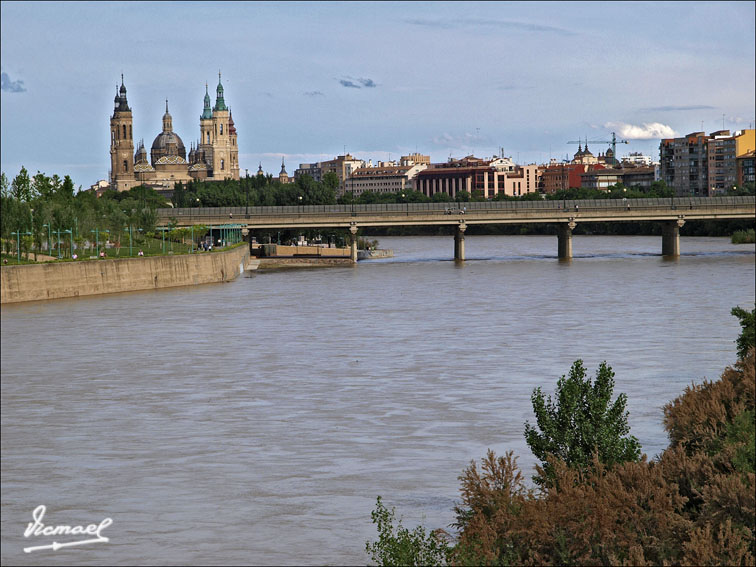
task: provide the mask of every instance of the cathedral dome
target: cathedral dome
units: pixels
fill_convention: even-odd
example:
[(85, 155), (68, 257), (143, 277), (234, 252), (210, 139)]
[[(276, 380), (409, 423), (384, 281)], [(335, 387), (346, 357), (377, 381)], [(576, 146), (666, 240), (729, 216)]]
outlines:
[[(177, 155), (185, 158), (186, 152), (185, 147), (180, 137), (175, 132), (167, 132), (163, 131), (157, 136), (154, 141), (151, 148), (153, 152), (157, 150), (162, 152), (161, 155)], [(175, 153), (170, 151), (175, 149)]]
[[(185, 161), (186, 157), (186, 151), (182, 140), (176, 133), (172, 131), (172, 118), (168, 110), (168, 102), (166, 99), (166, 111), (163, 117), (163, 130), (155, 139), (151, 148), (151, 156), (153, 167), (162, 157), (179, 157)], [(164, 161), (161, 163), (168, 163)]]

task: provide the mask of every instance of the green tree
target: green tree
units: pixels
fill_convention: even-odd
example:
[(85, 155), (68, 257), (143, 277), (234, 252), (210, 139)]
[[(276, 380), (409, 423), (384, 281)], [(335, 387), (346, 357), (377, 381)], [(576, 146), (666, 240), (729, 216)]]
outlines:
[(586, 376), (586, 370), (581, 359), (573, 363), (568, 377), (563, 375), (557, 383), (556, 400), (546, 399), (540, 388), (534, 389), (531, 399), (536, 419), (536, 427), (525, 422), (525, 438), (533, 453), (543, 464), (544, 477), (538, 475), (533, 479), (539, 484), (548, 484), (554, 471), (548, 460), (550, 456), (560, 459), (573, 469), (586, 470), (590, 465), (594, 454), (598, 455), (599, 462), (609, 466), (617, 463), (640, 460), (640, 444), (636, 438), (629, 435), (628, 414), (626, 410), (626, 394), (620, 394), (615, 402), (611, 403), (614, 386), (614, 372), (604, 361), (600, 364), (593, 383)]
[(403, 527), (400, 518), (394, 529), (395, 512), (394, 507), (389, 511), (383, 504), (379, 495), (375, 509), (371, 514), (373, 523), (377, 525), (379, 537), (378, 542), (366, 542), (366, 551), (374, 562), (383, 566), (435, 566), (447, 564), (450, 551), (450, 547), (437, 533), (431, 532), (427, 534), (424, 527), (418, 526), (412, 530)]
[(327, 172), (322, 179), (322, 183), (324, 187), (327, 191), (332, 191), (334, 195), (337, 193), (339, 185), (339, 180), (337, 174), (333, 172)]
[(20, 173), (15, 177), (11, 185), (11, 193), (14, 198), (19, 201), (28, 201), (31, 197), (31, 180), (27, 170), (22, 166)]
[(6, 175), (3, 171), (0, 175), (0, 195), (3, 197), (11, 197), (10, 190), (10, 184)]
[(739, 359), (744, 359), (750, 348), (756, 347), (756, 307), (750, 312), (738, 306), (731, 309), (731, 314), (739, 319), (742, 331), (736, 342), (738, 349), (737, 351)]

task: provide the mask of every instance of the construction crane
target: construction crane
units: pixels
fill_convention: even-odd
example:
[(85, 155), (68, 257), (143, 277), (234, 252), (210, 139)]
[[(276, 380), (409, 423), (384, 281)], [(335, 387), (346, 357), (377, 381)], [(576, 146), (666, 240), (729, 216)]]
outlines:
[(618, 143), (622, 144), (622, 143), (626, 144), (630, 143), (626, 140), (617, 140), (614, 132), (612, 132), (612, 137), (611, 141), (601, 140), (596, 140), (572, 141), (566, 142), (569, 144), (574, 144), (576, 143), (581, 144), (585, 141), (586, 147), (588, 143), (601, 144), (611, 144), (613, 154), (613, 158), (616, 164), (618, 161), (616, 151), (616, 144)]

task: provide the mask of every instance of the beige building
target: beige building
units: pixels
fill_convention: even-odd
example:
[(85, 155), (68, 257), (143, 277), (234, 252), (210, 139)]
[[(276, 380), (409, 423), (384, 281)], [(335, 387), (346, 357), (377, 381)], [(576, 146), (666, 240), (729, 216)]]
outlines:
[(346, 190), (346, 182), (354, 171), (361, 167), (365, 167), (366, 163), (362, 160), (355, 158), (349, 154), (338, 156), (332, 160), (314, 163), (302, 163), (295, 172), (295, 179), (304, 175), (308, 175), (316, 181), (321, 181), (323, 176), (330, 172), (335, 173), (339, 180), (337, 192), (339, 196), (344, 194)]
[(402, 166), (423, 165), (430, 166), (431, 161), (429, 155), (425, 155), (417, 153), (413, 153), (405, 156), (401, 156), (399, 164)]
[(185, 146), (179, 135), (173, 131), (173, 124), (166, 100), (166, 110), (162, 120), (162, 130), (152, 143), (149, 160), (144, 142), (134, 151), (132, 126), (133, 122), (132, 112), (128, 105), (125, 87), (123, 81), (116, 95), (114, 113), (110, 120), (111, 132), (111, 162), (110, 183), (112, 188), (122, 192), (142, 184), (158, 189), (172, 189), (176, 181), (186, 182), (196, 179), (239, 179), (239, 171), (237, 133), (230, 110), (225, 104), (224, 92), (219, 76), (215, 105), (211, 110), (209, 94), (206, 87), (203, 112), (200, 118), (200, 138), (187, 155)]
[(343, 195), (346, 190), (346, 182), (355, 170), (365, 166), (365, 162), (355, 158), (349, 154), (338, 156), (333, 160), (321, 162), (321, 176), (331, 172), (336, 174), (339, 180), (337, 195)]
[(412, 190), (414, 177), (421, 171), (427, 168), (427, 164), (403, 165), (386, 164), (382, 162), (376, 167), (362, 167), (355, 170), (346, 182), (346, 193), (352, 193), (356, 197), (367, 191), (378, 193), (397, 193)]

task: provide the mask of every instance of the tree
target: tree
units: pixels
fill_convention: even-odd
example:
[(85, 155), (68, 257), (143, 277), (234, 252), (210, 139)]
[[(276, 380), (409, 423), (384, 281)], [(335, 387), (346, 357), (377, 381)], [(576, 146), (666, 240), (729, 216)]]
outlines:
[(322, 183), (327, 191), (332, 191), (334, 195), (337, 193), (339, 185), (339, 180), (337, 174), (333, 172), (327, 172), (322, 179)]
[(28, 201), (31, 197), (31, 181), (27, 170), (22, 166), (19, 174), (14, 179), (11, 185), (11, 193), (14, 198), (19, 201)]
[(537, 476), (533, 479), (539, 484), (548, 484), (554, 471), (548, 459), (552, 456), (565, 462), (569, 467), (581, 470), (589, 468), (594, 454), (598, 455), (599, 461), (608, 466), (627, 461), (638, 461), (640, 457), (640, 444), (635, 437), (629, 436), (628, 413), (625, 409), (627, 396), (621, 393), (615, 402), (610, 405), (614, 384), (614, 372), (604, 361), (599, 365), (593, 385), (588, 378), (581, 359), (573, 363), (569, 377), (562, 376), (558, 381), (555, 402), (550, 396), (546, 400), (540, 388), (534, 389), (531, 399), (537, 423), (536, 428), (525, 422), (525, 438), (534, 455), (541, 460), (545, 477)]
[(3, 171), (0, 175), (0, 194), (3, 197), (10, 197), (10, 184), (6, 175)]
[(426, 534), (424, 527), (418, 526), (411, 531), (401, 525), (401, 518), (397, 524), (395, 534), (394, 527), (395, 511), (386, 509), (379, 496), (377, 500), (376, 508), (371, 514), (373, 523), (378, 525), (379, 542), (366, 542), (366, 552), (370, 554), (372, 561), (384, 566), (433, 566), (446, 564), (450, 551), (449, 545), (434, 532)]
[(738, 349), (737, 351), (739, 359), (744, 359), (750, 349), (756, 346), (756, 307), (750, 312), (738, 306), (731, 309), (731, 314), (739, 319), (742, 331), (736, 342)]

